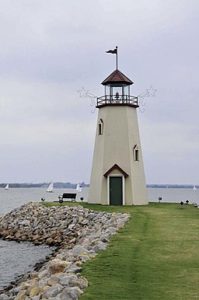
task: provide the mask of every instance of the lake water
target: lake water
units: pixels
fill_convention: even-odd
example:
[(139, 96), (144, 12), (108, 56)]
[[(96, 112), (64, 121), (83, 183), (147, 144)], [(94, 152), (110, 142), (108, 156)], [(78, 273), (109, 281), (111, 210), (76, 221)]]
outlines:
[(13, 241), (0, 241), (0, 289), (8, 285), (11, 281), (15, 280), (19, 276), (28, 272), (32, 270), (35, 264), (45, 259), (45, 257), (51, 253), (52, 249), (45, 245), (39, 246), (35, 246), (30, 243), (22, 242), (24, 243), (17, 243)]
[[(45, 258), (51, 251), (48, 246), (34, 246), (29, 243), (19, 243), (0, 240), (0, 288), (6, 286), (18, 276), (31, 270), (35, 264), (37, 262)], [(0, 188), (0, 215), (7, 213), (13, 209), (31, 201), (40, 201), (42, 197), (47, 201), (57, 201), (59, 195), (61, 195), (65, 192), (69, 192), (72, 190), (60, 189), (55, 189), (53, 193), (47, 193), (45, 189), (41, 188), (11, 188), (7, 190)], [(150, 202), (158, 202), (158, 198), (162, 196), (162, 202), (177, 202), (189, 200), (191, 203), (195, 202), (199, 205), (199, 190), (194, 191), (193, 189), (177, 188), (148, 188), (148, 197)], [(88, 193), (88, 188), (84, 188), (77, 196), (77, 201), (81, 201), (80, 198), (83, 197), (86, 201)]]
[(197, 203), (199, 206), (199, 189), (195, 190), (194, 190), (191, 188), (148, 188), (148, 197), (150, 202), (158, 202), (158, 198), (161, 197), (162, 197), (162, 202), (179, 203), (182, 201), (184, 202), (189, 199), (190, 203)]
[[(58, 201), (58, 196), (63, 194), (65, 192), (69, 192), (73, 190), (69, 189), (54, 189), (54, 193), (47, 193), (46, 189), (40, 188), (11, 188), (7, 190), (0, 188), (0, 215), (4, 214), (19, 206), (31, 201), (40, 201), (42, 197), (47, 201)], [(162, 202), (177, 202), (189, 200), (191, 202), (197, 202), (199, 205), (199, 189), (195, 190), (188, 188), (148, 188), (148, 198), (150, 202), (157, 202), (159, 197), (162, 197)], [(77, 201), (81, 201), (80, 198), (87, 199), (88, 191), (89, 188), (83, 188), (81, 192), (77, 194)]]
[[(56, 189), (51, 193), (46, 192), (46, 189), (42, 188), (11, 188), (7, 190), (0, 188), (0, 215), (4, 214), (10, 211), (15, 208), (20, 206), (31, 201), (33, 201), (37, 202), (41, 200), (42, 197), (43, 199), (44, 197), (45, 201), (58, 201), (58, 196), (63, 194), (65, 192), (69, 192), (73, 190), (69, 189)], [(88, 192), (88, 188), (84, 188), (81, 192), (77, 194), (77, 201), (80, 201), (80, 197), (82, 197), (86, 199)]]

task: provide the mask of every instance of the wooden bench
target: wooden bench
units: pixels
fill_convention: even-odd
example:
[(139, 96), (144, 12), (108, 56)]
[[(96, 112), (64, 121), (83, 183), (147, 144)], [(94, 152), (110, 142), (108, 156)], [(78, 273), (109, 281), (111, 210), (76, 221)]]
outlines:
[(76, 201), (76, 197), (77, 193), (63, 193), (62, 197), (62, 201), (64, 199), (71, 199), (71, 201)]

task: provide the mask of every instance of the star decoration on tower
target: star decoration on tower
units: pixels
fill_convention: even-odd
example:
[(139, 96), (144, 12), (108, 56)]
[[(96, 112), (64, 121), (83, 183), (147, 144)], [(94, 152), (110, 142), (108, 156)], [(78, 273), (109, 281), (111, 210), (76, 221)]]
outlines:
[[(141, 113), (145, 112), (146, 108), (146, 98), (155, 97), (157, 93), (157, 89), (155, 89), (151, 84), (151, 86), (137, 96), (139, 100), (139, 109)], [(90, 99), (90, 105), (92, 108), (91, 112), (94, 113), (95, 111), (96, 102), (97, 96), (95, 95), (89, 90), (84, 87), (81, 87), (81, 88), (77, 90), (78, 95), (79, 93), (80, 98), (86, 98)]]
[(87, 90), (83, 87), (80, 89), (76, 91), (79, 93), (79, 94), (81, 98), (96, 98), (98, 97), (89, 91), (91, 90)]
[(155, 97), (157, 92), (157, 89), (154, 89), (152, 85), (142, 93), (137, 96), (140, 98), (151, 97)]

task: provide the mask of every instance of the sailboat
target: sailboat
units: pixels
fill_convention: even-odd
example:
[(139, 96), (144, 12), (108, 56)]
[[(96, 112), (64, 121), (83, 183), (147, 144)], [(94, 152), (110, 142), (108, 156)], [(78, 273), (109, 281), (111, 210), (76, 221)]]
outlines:
[(197, 189), (195, 185), (193, 187), (194, 192), (195, 191), (197, 190)]
[(8, 190), (9, 189), (9, 185), (8, 183), (5, 187), (5, 190)]
[(78, 183), (76, 187), (76, 191), (79, 192), (83, 191), (82, 190), (82, 189), (79, 183)]
[(52, 183), (50, 183), (46, 191), (47, 192), (53, 192), (53, 187), (54, 189), (53, 185), (53, 181)]

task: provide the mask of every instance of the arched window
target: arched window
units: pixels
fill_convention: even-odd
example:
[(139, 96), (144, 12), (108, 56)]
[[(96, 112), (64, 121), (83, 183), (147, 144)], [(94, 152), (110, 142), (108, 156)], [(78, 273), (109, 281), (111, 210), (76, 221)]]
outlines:
[(103, 134), (104, 124), (102, 119), (100, 119), (98, 125), (98, 135), (102, 135)]
[(139, 161), (139, 150), (137, 144), (136, 144), (133, 149), (133, 153), (134, 161)]

